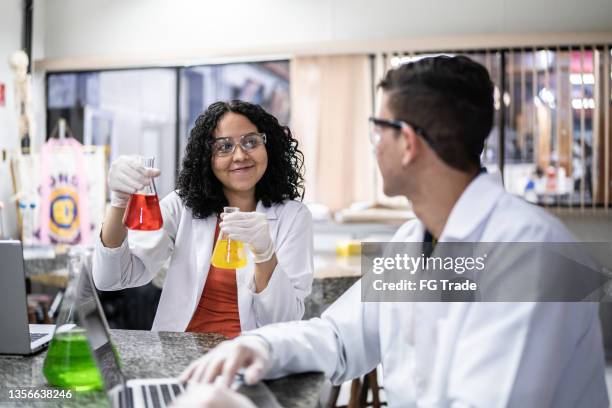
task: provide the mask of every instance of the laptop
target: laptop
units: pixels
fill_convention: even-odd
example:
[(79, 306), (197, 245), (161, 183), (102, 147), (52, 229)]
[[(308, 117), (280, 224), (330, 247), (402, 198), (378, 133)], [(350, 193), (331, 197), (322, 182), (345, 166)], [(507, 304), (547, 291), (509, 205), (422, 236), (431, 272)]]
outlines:
[(0, 334), (0, 354), (28, 355), (40, 351), (48, 345), (52, 338), (55, 326), (50, 324), (28, 324), (28, 318), (26, 284), (22, 246), (20, 241), (14, 240), (0, 240)]
[[(181, 383), (175, 378), (141, 379), (133, 379), (127, 380), (122, 372), (118, 352), (111, 342), (109, 327), (99, 301), (95, 288), (89, 266), (85, 263), (82, 268), (79, 280), (76, 308), (79, 323), (85, 328), (92, 354), (100, 372), (109, 399), (112, 407), (141, 408), (163, 408), (170, 405), (173, 400), (186, 390), (186, 384)], [(231, 388), (247, 396), (258, 406), (275, 407), (281, 406), (269, 389), (262, 383), (251, 386), (246, 386), (241, 375), (237, 375)]]

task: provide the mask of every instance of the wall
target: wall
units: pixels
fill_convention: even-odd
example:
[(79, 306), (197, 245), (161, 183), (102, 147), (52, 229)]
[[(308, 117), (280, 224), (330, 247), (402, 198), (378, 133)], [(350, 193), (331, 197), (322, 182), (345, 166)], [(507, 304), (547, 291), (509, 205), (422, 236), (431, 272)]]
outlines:
[[(589, 38), (605, 39), (612, 44), (612, 0), (585, 0), (578, 6), (575, 0), (431, 0), (426, 2), (414, 0), (262, 0), (223, 2), (210, 2), (198, 0), (182, 0), (178, 2), (163, 0), (54, 0), (51, 7), (45, 7), (45, 1), (35, 0), (35, 15), (44, 15), (44, 58), (37, 58), (37, 71), (43, 71), (165, 65), (244, 60), (302, 55), (361, 53), (384, 49), (397, 50), (446, 47), (457, 48), (514, 44), (525, 45), (532, 41), (539, 44), (578, 43)], [(44, 111), (36, 116), (39, 123), (44, 123)]]
[[(612, 43), (612, 0), (584, 0), (579, 4), (574, 0), (432, 0), (428, 1), (408, 0), (237, 0), (230, 2), (146, 0), (55, 0), (51, 3), (41, 0), (35, 0), (35, 17), (42, 14), (45, 26), (41, 38), (44, 48), (44, 57), (35, 58), (38, 71), (189, 64), (309, 55), (360, 53), (384, 50), (405, 50), (539, 44), (590, 43), (595, 39)], [(38, 123), (44, 123), (44, 111), (37, 115)]]
[[(18, 140), (17, 113), (14, 97), (13, 75), (8, 63), (9, 56), (20, 47), (21, 43), (22, 16), (21, 9), (21, 0), (2, 0), (0, 4), (0, 83), (5, 84), (6, 102), (5, 106), (0, 106), (0, 150), (14, 151), (19, 145)], [(15, 236), (16, 230), (16, 209), (14, 203), (10, 203), (9, 199), (12, 194), (12, 184), (10, 173), (9, 160), (3, 161), (0, 156), (0, 199), (4, 204), (3, 221), (10, 236)]]
[(253, 55), (264, 53), (309, 53), (363, 51), (378, 44), (393, 44), (389, 40), (404, 39), (408, 42), (433, 38), (460, 39), (460, 45), (469, 46), (461, 38), (469, 35), (474, 42), (515, 35), (533, 39), (533, 34), (571, 33), (574, 39), (576, 33), (612, 32), (612, 1), (608, 0), (471, 0), (426, 0), (298, 0), (294, 1), (272, 0), (209, 2), (198, 0), (169, 1), (161, 0), (53, 0), (53, 7), (48, 7), (45, 14), (47, 27), (45, 39), (46, 62), (50, 68), (57, 62), (83, 64), (82, 58), (93, 57), (97, 64), (137, 64), (143, 61)]

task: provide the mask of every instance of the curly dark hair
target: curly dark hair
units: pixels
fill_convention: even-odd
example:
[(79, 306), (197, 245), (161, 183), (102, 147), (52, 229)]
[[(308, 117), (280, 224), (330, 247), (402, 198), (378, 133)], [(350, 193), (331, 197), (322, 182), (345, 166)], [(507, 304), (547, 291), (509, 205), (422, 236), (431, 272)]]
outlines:
[(202, 219), (214, 214), (219, 215), (228, 203), (223, 191), (222, 184), (213, 173), (212, 158), (214, 137), (213, 133), (219, 121), (226, 113), (233, 112), (245, 116), (257, 127), (258, 131), (266, 134), (266, 148), (268, 159), (267, 169), (256, 185), (255, 192), (255, 199), (267, 207), (290, 199), (303, 198), (304, 191), (303, 170), (303, 154), (298, 148), (298, 141), (293, 137), (289, 128), (280, 124), (274, 116), (266, 112), (261, 106), (238, 100), (234, 100), (227, 102), (216, 102), (210, 105), (196, 120), (190, 135), (176, 186), (177, 193), (186, 207), (191, 210), (194, 218)]

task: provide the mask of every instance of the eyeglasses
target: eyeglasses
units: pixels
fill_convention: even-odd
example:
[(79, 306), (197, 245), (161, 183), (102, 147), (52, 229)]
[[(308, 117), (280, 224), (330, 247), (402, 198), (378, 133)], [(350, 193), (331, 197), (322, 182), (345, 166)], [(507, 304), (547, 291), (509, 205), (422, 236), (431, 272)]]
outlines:
[(266, 137), (265, 133), (257, 133), (253, 132), (240, 136), (240, 141), (236, 144), (233, 138), (225, 137), (216, 138), (213, 143), (213, 152), (216, 156), (223, 157), (233, 155), (237, 145), (239, 144), (244, 152), (248, 153), (253, 151), (260, 146), (266, 144)]
[(377, 146), (381, 138), (381, 128), (392, 128), (399, 131), (406, 126), (410, 126), (416, 134), (420, 136), (433, 148), (433, 141), (427, 135), (424, 129), (419, 126), (405, 120), (383, 119), (381, 118), (371, 117), (369, 118), (370, 128), (369, 137), (373, 146)]

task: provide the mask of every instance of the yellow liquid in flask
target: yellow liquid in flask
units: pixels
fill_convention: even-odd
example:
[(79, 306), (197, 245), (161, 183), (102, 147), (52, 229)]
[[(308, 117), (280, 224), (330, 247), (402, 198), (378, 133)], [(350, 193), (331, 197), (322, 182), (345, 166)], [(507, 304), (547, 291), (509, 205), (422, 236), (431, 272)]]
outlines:
[(212, 265), (218, 268), (227, 269), (234, 269), (246, 266), (247, 260), (243, 242), (225, 239), (219, 239), (216, 244), (211, 261)]

